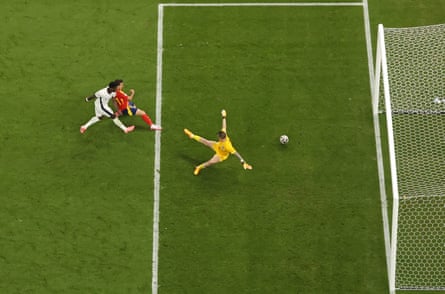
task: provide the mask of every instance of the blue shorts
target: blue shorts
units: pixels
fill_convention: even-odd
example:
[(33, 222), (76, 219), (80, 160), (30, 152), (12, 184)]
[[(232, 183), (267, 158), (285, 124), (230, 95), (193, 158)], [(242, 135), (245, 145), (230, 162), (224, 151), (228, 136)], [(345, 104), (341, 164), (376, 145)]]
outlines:
[(138, 109), (132, 102), (129, 102), (127, 108), (123, 110), (122, 109), (122, 114), (125, 115), (131, 116), (135, 115)]

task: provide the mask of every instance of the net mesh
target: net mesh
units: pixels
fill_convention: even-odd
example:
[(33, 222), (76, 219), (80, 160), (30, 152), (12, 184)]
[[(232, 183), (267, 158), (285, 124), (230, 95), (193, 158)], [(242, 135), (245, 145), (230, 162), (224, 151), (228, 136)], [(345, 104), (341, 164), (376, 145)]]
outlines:
[[(396, 267), (396, 289), (445, 289), (445, 123), (445, 24), (422, 27), (395, 29), (388, 28), (384, 30), (391, 101), (398, 184), (400, 197)], [(379, 106), (381, 111), (385, 111), (383, 92), (381, 88)]]

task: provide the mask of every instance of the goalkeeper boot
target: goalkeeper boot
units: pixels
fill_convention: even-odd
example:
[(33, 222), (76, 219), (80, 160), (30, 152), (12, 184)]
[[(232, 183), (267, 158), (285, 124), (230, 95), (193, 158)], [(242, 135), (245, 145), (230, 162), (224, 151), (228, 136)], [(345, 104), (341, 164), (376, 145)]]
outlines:
[(194, 134), (189, 130), (188, 129), (184, 129), (184, 133), (191, 139), (193, 139)]
[(198, 174), (199, 174), (201, 169), (202, 169), (201, 165), (197, 166), (196, 166), (193, 173), (196, 177)]

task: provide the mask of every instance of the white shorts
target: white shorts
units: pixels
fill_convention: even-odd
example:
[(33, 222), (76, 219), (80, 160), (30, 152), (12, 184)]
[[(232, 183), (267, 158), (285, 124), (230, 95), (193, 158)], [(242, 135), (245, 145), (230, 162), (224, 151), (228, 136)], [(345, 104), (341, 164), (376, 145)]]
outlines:
[(114, 111), (106, 104), (100, 102), (102, 102), (100, 98), (97, 98), (95, 102), (95, 115), (98, 117), (105, 116), (110, 118), (111, 117), (114, 115)]

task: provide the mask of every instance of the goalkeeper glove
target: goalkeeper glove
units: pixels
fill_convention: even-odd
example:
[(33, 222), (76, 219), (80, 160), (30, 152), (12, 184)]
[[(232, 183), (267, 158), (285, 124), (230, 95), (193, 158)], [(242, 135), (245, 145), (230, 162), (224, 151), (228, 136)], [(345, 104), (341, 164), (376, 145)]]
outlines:
[(244, 169), (247, 170), (247, 169), (252, 170), (252, 166), (250, 165), (246, 162), (242, 161), (241, 163)]
[(224, 109), (221, 111), (222, 118), (226, 118), (227, 113), (226, 112)]

